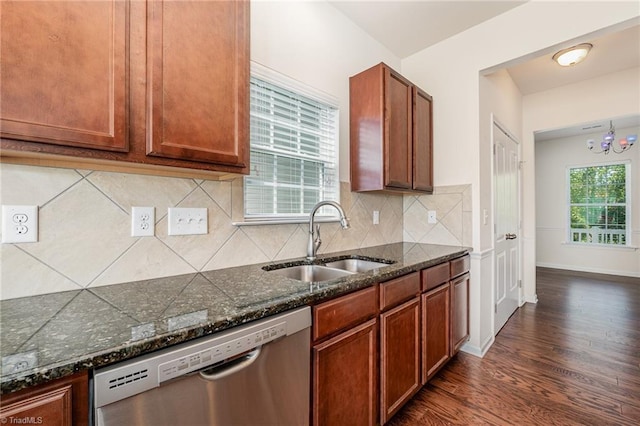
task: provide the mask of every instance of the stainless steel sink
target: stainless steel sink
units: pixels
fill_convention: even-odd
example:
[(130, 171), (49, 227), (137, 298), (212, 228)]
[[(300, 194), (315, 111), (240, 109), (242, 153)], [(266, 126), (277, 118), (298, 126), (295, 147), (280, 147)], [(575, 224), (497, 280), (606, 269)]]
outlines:
[(354, 274), (352, 273), (354, 272), (317, 265), (299, 265), (297, 266), (287, 267), (273, 270), (270, 272), (289, 278), (307, 282), (313, 282), (326, 281)]
[(389, 265), (388, 263), (378, 262), (360, 259), (353, 258), (349, 258), (327, 263), (326, 262), (326, 266), (329, 267), (351, 272), (353, 273), (364, 272)]

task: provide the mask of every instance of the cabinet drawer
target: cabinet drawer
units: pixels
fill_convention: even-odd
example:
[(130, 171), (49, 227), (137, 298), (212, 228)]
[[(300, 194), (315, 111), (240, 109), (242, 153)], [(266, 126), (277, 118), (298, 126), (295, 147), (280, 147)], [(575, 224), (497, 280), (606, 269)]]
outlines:
[(470, 267), (470, 257), (471, 256), (467, 255), (450, 261), (450, 277), (455, 277), (469, 271)]
[(318, 305), (313, 308), (313, 339), (318, 340), (347, 328), (352, 327), (373, 317), (377, 314), (377, 286), (373, 286), (368, 288)]
[(441, 264), (425, 269), (421, 271), (422, 275), (422, 291), (427, 291), (432, 289), (448, 281), (450, 276), (450, 270), (449, 261)]
[(417, 295), (420, 291), (420, 276), (418, 272), (417, 272), (380, 284), (380, 309), (383, 310), (390, 308)]

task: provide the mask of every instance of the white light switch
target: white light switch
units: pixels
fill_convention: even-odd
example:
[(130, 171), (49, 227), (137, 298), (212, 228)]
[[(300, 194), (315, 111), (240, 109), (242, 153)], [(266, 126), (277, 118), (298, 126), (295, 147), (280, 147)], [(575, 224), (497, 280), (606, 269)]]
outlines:
[(379, 211), (373, 211), (373, 215), (372, 222), (373, 220), (373, 225), (378, 225), (379, 223)]
[(208, 224), (208, 217), (207, 208), (168, 208), (168, 235), (184, 235), (207, 234)]
[(428, 214), (428, 223), (431, 224), (436, 224), (437, 222), (436, 211), (431, 210), (427, 212)]

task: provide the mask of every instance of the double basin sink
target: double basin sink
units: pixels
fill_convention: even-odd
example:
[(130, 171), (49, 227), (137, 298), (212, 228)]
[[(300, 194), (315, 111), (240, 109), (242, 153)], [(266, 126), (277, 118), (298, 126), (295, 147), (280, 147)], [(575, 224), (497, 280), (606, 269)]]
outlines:
[(387, 266), (395, 262), (384, 260), (383, 261), (358, 258), (347, 258), (328, 262), (322, 265), (312, 264), (306, 264), (284, 267), (280, 267), (276, 265), (269, 267), (271, 273), (306, 282), (317, 282), (330, 280)]

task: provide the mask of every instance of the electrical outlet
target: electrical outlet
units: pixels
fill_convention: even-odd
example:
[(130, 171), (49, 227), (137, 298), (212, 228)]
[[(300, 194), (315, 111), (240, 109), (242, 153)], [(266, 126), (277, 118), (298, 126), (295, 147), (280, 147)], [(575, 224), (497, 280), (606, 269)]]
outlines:
[(436, 211), (431, 210), (431, 211), (426, 212), (428, 213), (427, 219), (429, 224), (436, 224), (437, 222)]
[(168, 208), (168, 235), (184, 235), (207, 234), (208, 216), (207, 208)]
[(2, 368), (2, 374), (7, 375), (19, 373), (23, 371), (32, 369), (38, 367), (38, 358), (37, 353), (34, 349), (33, 351), (19, 353), (3, 356), (1, 360)]
[(132, 207), (131, 218), (131, 236), (153, 236), (155, 233), (155, 207)]
[(373, 220), (373, 225), (378, 225), (379, 223), (379, 211), (373, 211), (373, 215), (372, 222)]
[(2, 243), (13, 243), (38, 242), (38, 206), (12, 205), (2, 205)]

